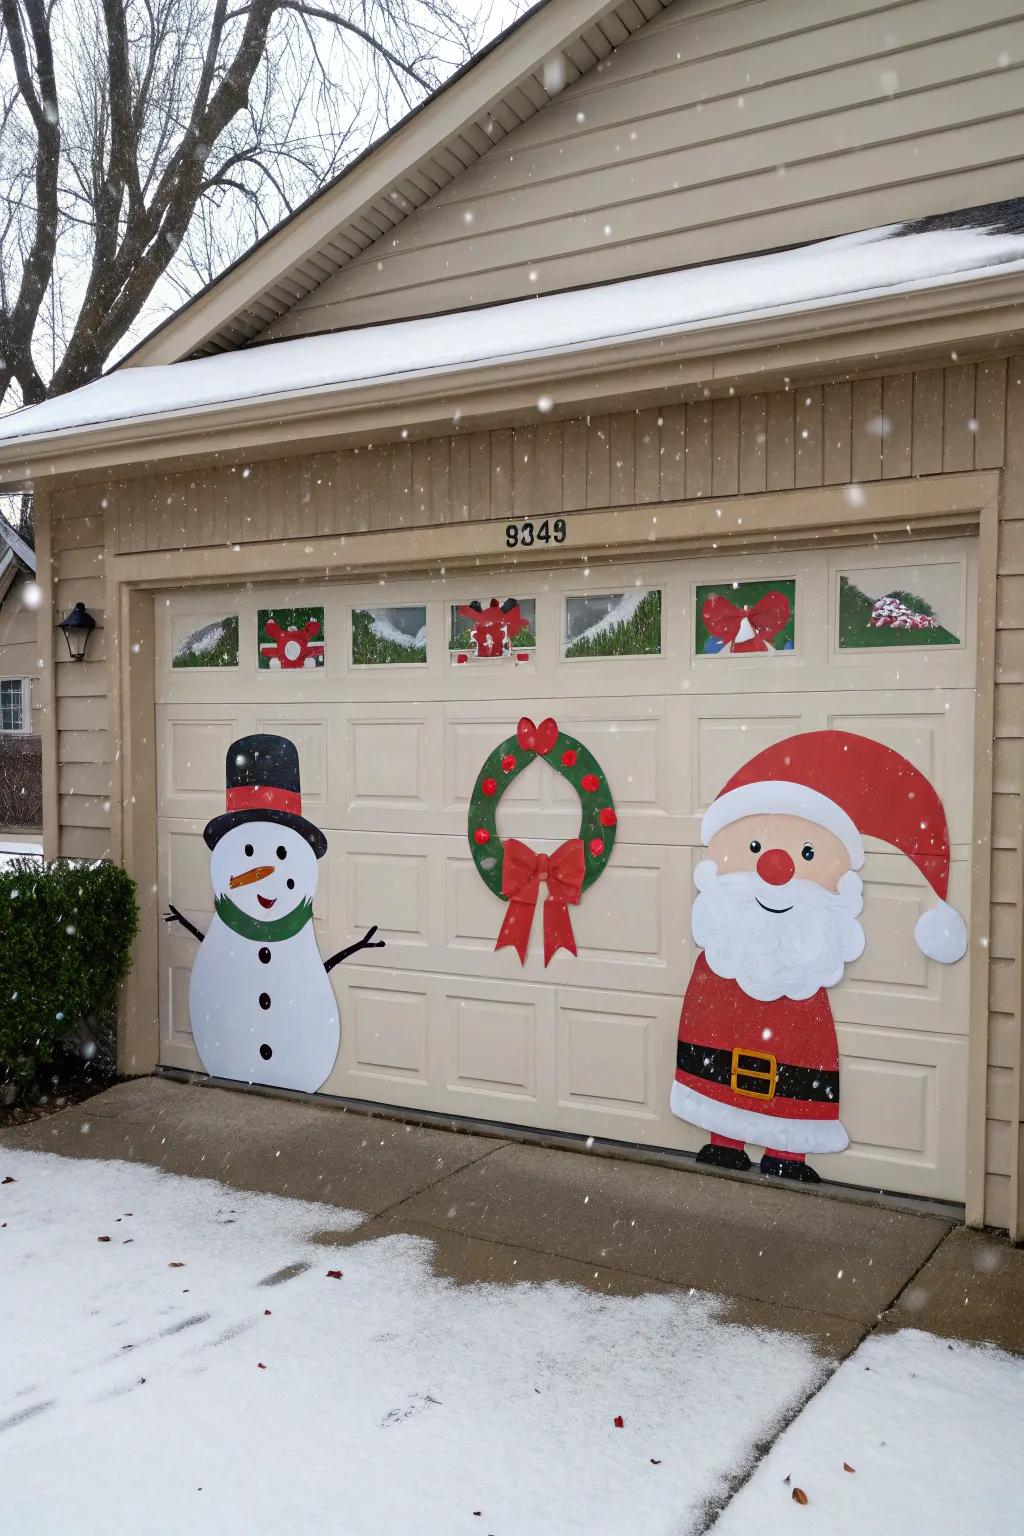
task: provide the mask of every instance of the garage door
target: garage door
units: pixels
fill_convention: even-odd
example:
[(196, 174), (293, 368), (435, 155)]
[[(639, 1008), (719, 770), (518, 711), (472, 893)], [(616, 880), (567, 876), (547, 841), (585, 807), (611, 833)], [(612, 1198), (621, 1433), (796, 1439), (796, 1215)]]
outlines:
[[(953, 851), (950, 900), (968, 912), (976, 577), (973, 543), (951, 540), (741, 557), (549, 568), (525, 563), (501, 573), (169, 593), (158, 601), (159, 893), (204, 929), (213, 910), (203, 825), (224, 809), (226, 748), (253, 731), (287, 735), (299, 749), (304, 810), (329, 838), (313, 913), (322, 954), (332, 954), (376, 922), (388, 941), (331, 972), (342, 1018), (342, 1049), (324, 1093), (667, 1148), (696, 1149), (703, 1136), (668, 1113), (680, 1001), (696, 957), (688, 923), (702, 812), (733, 771), (759, 750), (793, 733), (831, 727), (869, 735), (905, 754), (935, 783), (946, 805)], [(827, 1176), (860, 1185), (956, 1199), (963, 1198), (969, 964), (940, 967), (919, 954), (911, 934), (932, 893), (906, 857), (870, 841), (864, 870), (866, 951), (831, 994), (841, 1048), (843, 1117), (852, 1139), (848, 1152), (818, 1162)], [(468, 801), (481, 763), (522, 716), (549, 717), (588, 746), (605, 770), (618, 810), (618, 837), (606, 870), (571, 913), (579, 954), (560, 953), (544, 968), (539, 915), (525, 965), (512, 948), (494, 949), (506, 906), (479, 879), (466, 840)], [(547, 765), (535, 761), (500, 801), (497, 830), (548, 853), (579, 830), (577, 796)], [(196, 942), (180, 927), (161, 934), (162, 1063), (199, 1069), (189, 1027), (188, 982)], [(496, 656), (477, 659), (469, 631), (496, 636)], [(506, 611), (496, 627), (479, 623), (492, 598)]]

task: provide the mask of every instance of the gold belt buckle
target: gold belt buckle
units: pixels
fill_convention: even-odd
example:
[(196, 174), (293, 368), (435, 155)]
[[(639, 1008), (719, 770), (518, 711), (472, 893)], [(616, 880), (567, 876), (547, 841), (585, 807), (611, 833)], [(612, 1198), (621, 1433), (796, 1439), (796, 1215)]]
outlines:
[[(747, 1048), (733, 1047), (732, 1054), (730, 1089), (739, 1095), (768, 1100), (773, 1099), (776, 1093), (777, 1073), (777, 1058), (771, 1053), (755, 1051)], [(740, 1078), (755, 1082), (756, 1086), (741, 1086)]]

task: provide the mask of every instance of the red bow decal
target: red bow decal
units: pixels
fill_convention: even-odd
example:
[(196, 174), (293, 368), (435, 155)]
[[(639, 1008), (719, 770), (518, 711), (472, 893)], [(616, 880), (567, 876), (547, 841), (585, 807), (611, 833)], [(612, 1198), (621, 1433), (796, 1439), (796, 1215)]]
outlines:
[[(790, 618), (790, 605), (786, 594), (771, 590), (750, 608), (738, 606), (721, 594), (713, 594), (704, 601), (702, 615), (705, 627), (710, 634), (730, 645), (734, 653), (769, 650), (774, 637), (784, 628)], [(746, 625), (741, 638), (737, 638), (745, 621)]]
[(517, 739), (521, 748), (544, 755), (555, 745), (559, 733), (557, 723), (549, 717), (536, 726), (528, 717), (524, 717), (518, 722)]
[(538, 854), (516, 838), (505, 840), (502, 873), (502, 894), (509, 898), (509, 905), (495, 946), (496, 950), (508, 946), (515, 948), (524, 965), (542, 879), (548, 884), (544, 907), (544, 967), (561, 947), (576, 955), (577, 950), (568, 907), (579, 903), (585, 869), (584, 849), (581, 839), (566, 841), (550, 855)]

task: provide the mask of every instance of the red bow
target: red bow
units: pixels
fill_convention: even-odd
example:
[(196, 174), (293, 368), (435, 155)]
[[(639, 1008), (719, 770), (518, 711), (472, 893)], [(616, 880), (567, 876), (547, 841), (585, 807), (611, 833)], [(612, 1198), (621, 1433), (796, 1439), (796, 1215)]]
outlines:
[(517, 737), (519, 746), (523, 749), (545, 755), (555, 745), (559, 733), (557, 723), (549, 717), (536, 726), (528, 717), (524, 717), (518, 722)]
[(568, 907), (580, 902), (585, 866), (583, 843), (580, 839), (566, 841), (550, 855), (538, 854), (516, 838), (505, 840), (502, 873), (502, 894), (509, 898), (509, 905), (495, 946), (496, 950), (506, 946), (514, 947), (524, 965), (541, 881), (547, 882), (547, 894), (544, 905), (544, 967), (561, 947), (576, 955), (577, 950)]
[[(790, 604), (786, 595), (778, 591), (770, 591), (751, 607), (739, 607), (723, 595), (716, 593), (708, 597), (703, 604), (702, 616), (705, 627), (711, 635), (731, 645), (734, 653), (769, 650), (771, 640), (784, 628), (790, 617)], [(738, 642), (736, 637), (744, 618), (755, 632)]]

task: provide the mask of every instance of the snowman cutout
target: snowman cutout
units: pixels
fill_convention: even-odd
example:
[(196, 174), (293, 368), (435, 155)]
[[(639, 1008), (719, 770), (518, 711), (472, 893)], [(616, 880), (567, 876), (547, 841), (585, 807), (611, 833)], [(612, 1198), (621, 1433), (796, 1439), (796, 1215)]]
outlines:
[(376, 924), (357, 942), (322, 962), (313, 929), (312, 912), (319, 862), (328, 848), (325, 833), (302, 815), (298, 752), (294, 744), (284, 737), (259, 733), (233, 742), (226, 757), (226, 812), (207, 823), (203, 836), (211, 852), (210, 868), (216, 912), (206, 935), (171, 905), (164, 921), (181, 924), (201, 943), (190, 980), (189, 1005), (192, 1033), (204, 1069), (211, 1076), (305, 1092), (316, 1092), (331, 1074), (340, 1048), (340, 1016), (328, 975), (332, 968), (360, 950), (383, 947), (384, 940), (374, 940)]

